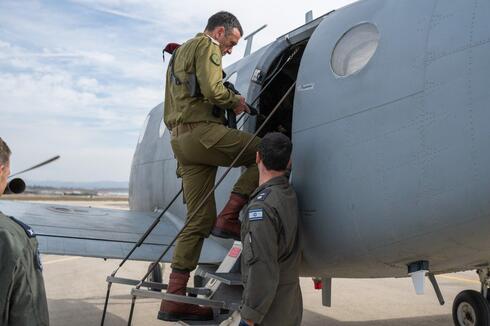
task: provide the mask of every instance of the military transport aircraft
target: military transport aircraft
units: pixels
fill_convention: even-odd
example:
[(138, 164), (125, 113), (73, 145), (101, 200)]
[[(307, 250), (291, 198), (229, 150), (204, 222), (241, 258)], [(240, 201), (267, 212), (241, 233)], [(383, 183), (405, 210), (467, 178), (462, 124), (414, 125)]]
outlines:
[[(457, 296), (453, 306), (453, 318), (456, 325), (490, 325), (487, 295), (490, 284), (490, 129), (490, 0), (363, 0), (342, 8), (310, 21), (228, 67), (227, 77), (250, 102), (262, 91), (256, 104), (260, 112), (259, 116), (242, 119), (239, 128), (253, 133), (294, 81), (297, 85), (262, 133), (278, 130), (292, 137), (294, 145), (291, 181), (299, 195), (304, 238), (303, 276), (321, 277), (327, 282), (332, 278), (372, 278), (413, 276), (418, 288), (426, 274), (438, 290), (435, 274), (476, 269), (481, 277), (482, 292), (464, 291)], [(170, 136), (162, 121), (162, 104), (151, 110), (145, 122), (134, 155), (130, 180), (130, 211), (33, 204), (1, 201), (0, 210), (25, 221), (37, 231), (42, 253), (115, 258), (123, 258), (159, 212), (181, 188), (181, 181), (176, 178), (176, 164), (169, 141)], [(157, 228), (131, 258), (150, 261), (158, 257), (185, 222), (186, 210), (181, 198), (167, 212)], [(233, 242), (211, 237), (206, 240), (200, 260), (201, 264), (220, 264)], [(242, 171), (234, 168), (216, 192), (217, 207), (222, 208), (234, 181)], [(172, 250), (162, 260), (169, 262)]]

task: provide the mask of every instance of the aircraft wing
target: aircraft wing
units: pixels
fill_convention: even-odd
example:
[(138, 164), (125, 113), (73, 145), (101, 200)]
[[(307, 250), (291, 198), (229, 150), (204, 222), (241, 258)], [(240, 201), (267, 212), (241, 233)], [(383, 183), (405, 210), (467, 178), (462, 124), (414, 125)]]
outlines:
[[(45, 254), (68, 255), (107, 258), (124, 258), (148, 227), (160, 213), (159, 211), (153, 213), (122, 210), (35, 203), (0, 200), (0, 211), (6, 215), (10, 215), (32, 227), (37, 234), (40, 252)], [(134, 252), (130, 259), (134, 260), (153, 261), (159, 257), (177, 234), (181, 226), (181, 221), (171, 214), (167, 212), (158, 225), (146, 240), (143, 245)], [(216, 264), (221, 262), (226, 255), (228, 250), (217, 242), (206, 238), (200, 259), (200, 263)], [(173, 246), (161, 261), (170, 262), (173, 252)]]

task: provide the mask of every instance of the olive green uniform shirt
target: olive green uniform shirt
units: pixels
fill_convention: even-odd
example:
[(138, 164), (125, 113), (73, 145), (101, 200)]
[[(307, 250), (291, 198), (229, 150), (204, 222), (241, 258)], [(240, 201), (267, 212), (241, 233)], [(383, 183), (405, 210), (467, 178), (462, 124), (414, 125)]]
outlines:
[[(222, 55), (219, 47), (219, 43), (203, 33), (199, 33), (175, 50), (173, 54), (173, 70), (175, 75), (182, 83), (178, 86), (171, 78), (172, 65), (167, 69), (164, 108), (164, 122), (170, 130), (176, 125), (185, 123), (206, 122), (224, 123), (224, 110), (221, 110), (219, 117), (213, 116), (212, 111), (214, 106), (224, 109), (233, 109), (240, 103), (240, 97), (225, 87), (222, 80)], [(200, 88), (201, 95), (192, 97), (189, 88), (189, 82), (192, 78), (191, 74), (195, 74)]]
[(272, 179), (257, 188), (251, 197), (251, 201), (242, 216), (241, 238), (243, 247), (242, 258), (242, 278), (244, 286), (242, 297), (241, 315), (243, 319), (252, 320), (255, 324), (266, 325), (300, 325), (302, 317), (302, 300), (299, 282), (299, 270), (301, 258), (301, 251), (300, 234), (298, 228), (298, 210), (296, 194), (290, 185), (286, 177), (280, 176)]
[(0, 325), (31, 326), (44, 326), (49, 325), (49, 319), (47, 303), (42, 272), (42, 266), (38, 249), (38, 244), (34, 231), (28, 226), (19, 221), (5, 215), (0, 212)]
[[(172, 261), (172, 268), (193, 271), (198, 263), (204, 239), (209, 236), (216, 219), (216, 202), (212, 195), (201, 205), (207, 193), (211, 192), (215, 183), (218, 166), (229, 166), (246, 145), (253, 138), (252, 134), (223, 126), (225, 109), (235, 108), (240, 102), (240, 96), (236, 95), (223, 85), (221, 55), (219, 43), (203, 33), (199, 33), (174, 51), (171, 64), (167, 70), (164, 110), (164, 123), (172, 131), (171, 145), (178, 162), (177, 176), (182, 177), (184, 197), (186, 202), (188, 219), (193, 216), (177, 239)], [(258, 185), (258, 172), (255, 160), (256, 150), (260, 139), (256, 136), (237, 162), (235, 166), (246, 166), (246, 170), (234, 185), (233, 192), (249, 196)], [(191, 96), (189, 82), (193, 80), (194, 73), (200, 88), (200, 95)], [(172, 66), (174, 75), (181, 83), (176, 83), (172, 77)], [(213, 109), (216, 105), (218, 114), (213, 116)]]

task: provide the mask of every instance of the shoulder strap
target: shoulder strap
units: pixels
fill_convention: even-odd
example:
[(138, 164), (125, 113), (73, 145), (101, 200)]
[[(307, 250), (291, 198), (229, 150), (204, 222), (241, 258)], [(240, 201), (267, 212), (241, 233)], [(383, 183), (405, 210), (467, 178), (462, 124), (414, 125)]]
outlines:
[(177, 85), (181, 85), (182, 83), (180, 79), (175, 75), (174, 68), (174, 63), (175, 57), (178, 51), (176, 48), (172, 55), (169, 64), (170, 68), (170, 72), (171, 80)]
[(36, 233), (34, 231), (30, 226), (11, 216), (8, 216), (8, 219), (9, 218), (17, 224), (22, 227), (22, 228), (25, 232), (29, 238), (36, 237)]
[(265, 200), (272, 190), (269, 186), (258, 193), (254, 198), (258, 201), (265, 201)]

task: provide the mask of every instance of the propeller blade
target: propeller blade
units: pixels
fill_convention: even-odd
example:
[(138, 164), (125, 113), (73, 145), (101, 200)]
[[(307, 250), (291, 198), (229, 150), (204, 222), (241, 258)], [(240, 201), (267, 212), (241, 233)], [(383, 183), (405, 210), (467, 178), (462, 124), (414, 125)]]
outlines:
[(58, 155), (56, 156), (51, 158), (43, 162), (29, 168), (24, 170), (10, 175), (9, 178), (9, 179), (17, 175), (27, 172), (45, 165), (55, 161), (59, 159), (61, 157)]

